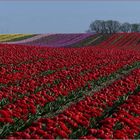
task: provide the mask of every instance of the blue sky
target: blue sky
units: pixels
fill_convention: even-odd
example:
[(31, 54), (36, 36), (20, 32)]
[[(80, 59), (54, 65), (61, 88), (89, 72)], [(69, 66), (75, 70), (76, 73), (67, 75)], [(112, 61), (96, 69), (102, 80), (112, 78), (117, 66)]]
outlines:
[(18, 1), (0, 1), (0, 33), (64, 33), (85, 32), (88, 28), (90, 23), (95, 20), (98, 19), (102, 19), (106, 20), (109, 19), (118, 20), (121, 22), (127, 22), (125, 21), (132, 23), (136, 22), (139, 23), (140, 21), (140, 1), (123, 1), (125, 2), (119, 1), (93, 1), (72, 1), (68, 0), (58, 1), (40, 1), (20, 1), (16, 0)]

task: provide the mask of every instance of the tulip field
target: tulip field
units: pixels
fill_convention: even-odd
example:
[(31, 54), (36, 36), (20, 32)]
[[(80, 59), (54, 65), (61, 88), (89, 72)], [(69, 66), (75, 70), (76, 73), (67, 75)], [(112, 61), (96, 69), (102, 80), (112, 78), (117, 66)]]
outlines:
[(140, 33), (119, 33), (111, 35), (95, 34), (88, 33), (86, 34), (30, 34), (0, 35), (0, 139), (140, 139), (140, 50)]
[(25, 39), (32, 37), (37, 35), (27, 34), (1, 34), (0, 37), (0, 42), (7, 42), (16, 41), (19, 40), (17, 41)]

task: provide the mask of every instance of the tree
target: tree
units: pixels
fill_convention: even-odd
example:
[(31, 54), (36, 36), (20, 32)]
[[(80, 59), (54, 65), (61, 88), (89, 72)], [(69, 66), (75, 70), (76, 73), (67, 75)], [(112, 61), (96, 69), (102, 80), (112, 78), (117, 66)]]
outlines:
[(106, 29), (109, 34), (115, 33), (120, 31), (120, 23), (117, 21), (109, 20), (105, 22), (106, 26)]
[(137, 23), (131, 24), (126, 22), (121, 24), (120, 22), (113, 20), (106, 20), (108, 21), (100, 20), (95, 20), (95, 21), (91, 23), (88, 31), (89, 32), (103, 33), (107, 34), (105, 33), (110, 34), (120, 32), (140, 32), (140, 24), (135, 24)]
[(98, 20), (94, 21), (94, 22), (90, 24), (90, 29), (92, 32), (96, 31), (94, 32), (100, 33), (101, 32), (102, 22), (101, 20)]
[(140, 24), (131, 24), (131, 32), (140, 32)]
[(108, 34), (119, 32), (120, 28), (120, 23), (117, 21), (110, 20), (106, 21), (102, 20), (96, 20), (90, 24), (90, 28), (89, 31), (95, 31), (97, 33), (110, 33)]
[(125, 32), (131, 32), (131, 28), (132, 28), (131, 24), (126, 22), (127, 23), (123, 23), (120, 28), (120, 31)]

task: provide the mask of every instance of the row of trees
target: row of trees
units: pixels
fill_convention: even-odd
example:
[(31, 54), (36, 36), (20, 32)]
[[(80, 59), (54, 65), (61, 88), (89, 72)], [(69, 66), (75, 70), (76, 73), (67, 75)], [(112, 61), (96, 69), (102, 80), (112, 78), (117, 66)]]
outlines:
[(96, 20), (90, 24), (89, 29), (87, 32), (91, 32), (102, 33), (108, 33), (110, 34), (120, 32), (140, 32), (140, 24), (136, 24), (135, 22), (135, 24), (125, 23), (120, 23), (119, 21), (111, 20), (103, 21), (105, 20)]

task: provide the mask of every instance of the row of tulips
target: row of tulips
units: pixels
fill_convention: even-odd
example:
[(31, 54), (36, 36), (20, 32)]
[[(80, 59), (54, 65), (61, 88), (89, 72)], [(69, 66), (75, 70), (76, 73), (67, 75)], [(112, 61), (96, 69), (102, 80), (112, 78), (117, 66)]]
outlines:
[(24, 35), (22, 34), (1, 34), (0, 37), (0, 42), (14, 38), (19, 37)]
[(49, 54), (49, 53), (53, 52), (52, 50), (48, 49), (48, 50), (44, 52), (44, 49), (40, 49), (39, 47), (34, 47), (17, 45), (0, 44), (0, 65), (3, 66), (12, 65), (12, 66), (16, 64), (25, 63), (27, 63), (29, 61), (35, 61), (45, 56), (47, 57)]
[(135, 45), (133, 44), (138, 40), (136, 39), (140, 37), (139, 36), (135, 34), (129, 35), (131, 34), (126, 34), (125, 36), (124, 34), (124, 38), (123, 36), (119, 41), (118, 40), (116, 44), (113, 44), (118, 47), (116, 48), (120, 48), (123, 49), (125, 46), (129, 48), (129, 46), (133, 45), (131, 46)]
[(39, 39), (45, 37), (49, 36), (51, 34), (35, 34), (37, 35), (33, 34), (32, 37), (28, 38), (24, 39), (26, 38), (14, 41), (12, 40), (7, 42), (3, 42), (3, 44), (22, 44), (34, 41)]
[(37, 40), (36, 40), (29, 42), (26, 43), (26, 42), (20, 44), (29, 45), (38, 46), (42, 46), (57, 47), (64, 47), (74, 44), (83, 40), (93, 35), (93, 34), (88, 33), (84, 34), (86, 33), (82, 34), (53, 34), (46, 37), (43, 37)]
[[(100, 55), (109, 55), (109, 50), (106, 49), (105, 52), (101, 51), (101, 49), (86, 47), (87, 48), (69, 48), (65, 50), (64, 48), (57, 48), (35, 47), (26, 46), (14, 45), (1, 44), (0, 47), (0, 56), (1, 54), (0, 61), (0, 67), (3, 66), (8, 65), (22, 64), (23, 62), (26, 63), (29, 61), (33, 61), (37, 60), (41, 58), (48, 58), (54, 60), (55, 56), (57, 59), (61, 59), (61, 60), (67, 56), (68, 57), (70, 57), (74, 55), (75, 58), (75, 56), (79, 56), (80, 59), (84, 59), (85, 55), (89, 55), (86, 53), (90, 53), (91, 55), (90, 51), (92, 51), (94, 54), (99, 56), (99, 52), (100, 53), (101, 53)], [(115, 53), (119, 54), (117, 55), (122, 55), (123, 53), (123, 51), (117, 51), (115, 50), (110, 52)], [(125, 53), (131, 53), (134, 55), (138, 52), (130, 51), (125, 51)], [(73, 59), (73, 61), (76, 61), (74, 57)], [(95, 53), (94, 50), (94, 49), (95, 49)], [(81, 58), (80, 56), (81, 54)], [(112, 55), (113, 57), (113, 54)]]
[(99, 122), (100, 124), (101, 125), (97, 127), (93, 127), (93, 128), (88, 130), (88, 136), (94, 136), (95, 138), (110, 139), (135, 139), (139, 138), (140, 130), (140, 90), (139, 88), (139, 92), (133, 93), (135, 94), (130, 95), (126, 101), (124, 101), (122, 105), (118, 106), (114, 109), (112, 114), (108, 117), (104, 119), (103, 119)]
[[(127, 123), (129, 127), (133, 127), (133, 134), (135, 133), (137, 135), (139, 131), (139, 125), (136, 126), (132, 125), (139, 121), (139, 118), (136, 116), (132, 117), (136, 119), (131, 119), (131, 124), (129, 120), (124, 118), (125, 113), (124, 115), (121, 111), (125, 110), (125, 108), (127, 112), (132, 110), (131, 109), (131, 103), (126, 105), (125, 103), (130, 103), (127, 101), (134, 99), (136, 99), (134, 95), (132, 94), (137, 94), (135, 95), (139, 96), (139, 89), (137, 88), (140, 83), (140, 69), (133, 70), (130, 74), (122, 79), (116, 81), (109, 86), (98, 92), (94, 93), (94, 95), (92, 96), (87, 96), (86, 99), (82, 100), (77, 103), (72, 105), (66, 109), (63, 113), (61, 113), (57, 116), (52, 117), (54, 118), (46, 118), (45, 115), (43, 116), (39, 119), (31, 124), (28, 128), (24, 127), (19, 130), (24, 130), (22, 131), (16, 132), (7, 137), (8, 138), (26, 138), (26, 139), (30, 138), (34, 139), (35, 138), (44, 138), (46, 139), (55, 138), (108, 138), (126, 138), (124, 133), (121, 137), (120, 137), (117, 130), (113, 131), (111, 128), (112, 126), (111, 124), (117, 122), (123, 120), (123, 124)], [(138, 111), (139, 107), (138, 105), (139, 101), (137, 100), (135, 109), (132, 109), (136, 111), (137, 111), (137, 115), (140, 115)], [(116, 109), (117, 107), (117, 112), (113, 113), (115, 112), (108, 111), (109, 108), (114, 108), (114, 105)], [(121, 100), (122, 107), (119, 103), (118, 105), (118, 100), (120, 103), (120, 99), (123, 99), (123, 103)], [(110, 119), (111, 115), (115, 116), (115, 118)], [(97, 129), (93, 128), (97, 125)], [(124, 129), (128, 129), (127, 125)], [(98, 119), (103, 117), (103, 120)], [(132, 138), (128, 136), (127, 138)], [(107, 132), (109, 133), (104, 133)]]
[[(68, 73), (66, 72), (68, 71), (62, 71), (59, 73), (55, 73), (46, 77), (47, 78), (45, 81), (45, 77), (33, 80), (26, 79), (28, 80), (26, 82), (26, 80), (19, 86), (15, 86), (5, 87), (0, 90), (2, 90), (1, 94), (1, 98), (2, 100), (5, 96), (5, 99), (9, 99), (9, 100), (8, 104), (4, 103), (2, 107), (7, 110), (8, 110), (9, 106), (12, 110), (13, 114), (11, 117), (13, 116), (14, 117), (21, 118), (22, 116), (26, 118), (27, 117), (30, 112), (30, 108), (28, 111), (28, 109), (26, 111), (26, 117), (25, 117), (24, 113), (25, 113), (22, 109), (23, 105), (24, 107), (25, 108), (29, 108), (30, 105), (26, 104), (28, 101), (29, 103), (31, 99), (33, 99), (34, 107), (34, 111), (36, 108), (35, 104), (42, 106), (43, 106), (49, 101), (54, 101), (59, 95), (63, 95), (67, 96), (68, 94), (69, 93), (76, 90), (77, 89), (82, 88), (90, 81), (99, 79), (99, 77), (103, 77), (106, 76), (120, 68), (120, 65), (116, 65), (116, 63), (114, 63), (115, 65), (114, 69), (113, 69), (106, 71), (107, 73), (105, 74), (106, 67), (109, 68), (112, 64), (104, 67), (100, 67), (100, 69), (101, 70), (97, 71), (99, 69), (92, 70), (91, 68), (89, 74), (87, 73), (80, 75), (80, 73), (78, 74), (79, 71), (71, 71)], [(69, 78), (71, 79), (69, 79), (65, 78), (70, 75), (69, 74), (70, 73), (71, 74)], [(46, 86), (47, 82), (50, 82), (47, 84), (50, 84), (49, 87)], [(23, 104), (23, 102), (21, 106), (21, 104), (18, 104), (22, 102), (22, 101), (26, 102)], [(39, 91), (36, 91), (36, 88), (40, 88)], [(19, 106), (19, 108), (15, 108), (15, 106)], [(57, 82), (57, 84), (53, 83), (56, 82)], [(48, 94), (50, 95), (46, 95), (46, 93)], [(58, 81), (55, 80), (58, 79)], [(41, 85), (38, 84), (42, 83), (41, 84)], [(46, 90), (47, 87), (48, 89)], [(26, 101), (23, 100), (25, 100), (26, 98)]]
[[(64, 78), (71, 75), (72, 76), (73, 76), (77, 73), (83, 72), (87, 70), (87, 69), (91, 70), (88, 72), (92, 71), (97, 64), (98, 68), (102, 63), (104, 63), (103, 67), (104, 66), (109, 62), (111, 56), (113, 60), (113, 56), (112, 55), (105, 58), (107, 56), (102, 56), (103, 60), (98, 58), (102, 57), (100, 55), (96, 55), (96, 57), (92, 56), (92, 55), (88, 57), (95, 60), (89, 63), (89, 59), (84, 59), (78, 56), (76, 56), (73, 54), (77, 61), (72, 61), (73, 59), (73, 57), (62, 57), (63, 61), (61, 59), (61, 64), (57, 59), (49, 60), (44, 59), (40, 61), (33, 63), (33, 62), (30, 64), (22, 64), (19, 66), (13, 66), (5, 68), (2, 67), (1, 70), (1, 84), (5, 84), (3, 89), (2, 90), (8, 93), (10, 93), (10, 91), (17, 92), (21, 92), (21, 90), (22, 88), (16, 87), (21, 85), (21, 87), (25, 83), (24, 87), (28, 87), (25, 89), (23, 89), (23, 91), (28, 90), (28, 88), (31, 84), (30, 85), (30, 81), (36, 81), (40, 78), (41, 78), (39, 82), (37, 83), (42, 83), (44, 80), (44, 84), (47, 82), (52, 82), (59, 78), (59, 76)], [(62, 70), (57, 72), (57, 69), (54, 68), (62, 68)], [(123, 57), (117, 62), (118, 64), (120, 60), (122, 62), (124, 58)], [(20, 89), (16, 91), (13, 89), (17, 88)], [(6, 93), (4, 93), (3, 92), (4, 96), (6, 96)], [(48, 71), (44, 71), (46, 68)], [(50, 63), (53, 61), (55, 63)], [(53, 70), (48, 70), (51, 68)], [(14, 71), (19, 71), (17, 72), (12, 72)], [(54, 64), (57, 63), (57, 66)], [(106, 54), (107, 53), (103, 54), (106, 55)], [(116, 65), (116, 63), (113, 64)], [(86, 55), (88, 52), (85, 54)], [(50, 74), (52, 75), (47, 75)], [(12, 87), (10, 86), (13, 85)], [(7, 83), (7, 87), (6, 85)], [(8, 89), (9, 87), (9, 91)], [(2, 96), (2, 92), (1, 95)]]
[(36, 35), (28, 34), (6, 34), (4, 35), (0, 35), (0, 42), (6, 42), (10, 41), (19, 40), (26, 38), (29, 38)]
[[(7, 78), (6, 76), (8, 75), (8, 85), (0, 87), (0, 94), (1, 102), (0, 114), (5, 114), (1, 118), (1, 125), (2, 134), (6, 133), (5, 132), (5, 128), (14, 128), (14, 130), (17, 130), (17, 125), (26, 123), (26, 121), (28, 125), (28, 120), (31, 120), (31, 117), (37, 116), (41, 113), (47, 112), (52, 109), (48, 109), (51, 102), (55, 102), (61, 96), (67, 96), (74, 91), (74, 94), (72, 94), (72, 101), (77, 95), (77, 89), (84, 92), (84, 88), (88, 83), (90, 89), (90, 85), (93, 81), (97, 81), (105, 77), (110, 77), (110, 75), (118, 70), (124, 66), (128, 66), (133, 63), (140, 60), (139, 54), (133, 51), (106, 50), (102, 51), (102, 49), (96, 48), (96, 49), (88, 47), (80, 49), (78, 48), (62, 49), (56, 49), (46, 48), (19, 46), (5, 45), (0, 47), (1, 52), (6, 54), (9, 50), (11, 55), (12, 53), (14, 57), (8, 56), (12, 58), (11, 63), (8, 59), (6, 65), (1, 65), (1, 72), (2, 78)], [(18, 58), (16, 63), (11, 64), (12, 60), (14, 63), (16, 58)], [(26, 73), (31, 77), (23, 77)], [(28, 52), (31, 52), (31, 56), (29, 56)], [(0, 84), (4, 84), (2, 79)], [(16, 56), (18, 51), (19, 58)], [(12, 71), (13, 75), (9, 76)], [(28, 72), (28, 69), (32, 69)], [(22, 73), (18, 72), (22, 70)], [(66, 101), (69, 101), (68, 97)], [(11, 66), (8, 71), (9, 66)], [(21, 122), (19, 124), (16, 122)], [(104, 80), (108, 80), (107, 78)], [(100, 84), (99, 82), (96, 84)], [(36, 57), (33, 56), (36, 55)], [(60, 107), (60, 105), (57, 106)]]
[[(1, 78), (1, 83), (4, 82), (8, 82), (8, 80), (11, 82), (15, 82), (12, 80), (19, 80), (20, 76), (21, 78), (21, 82), (22, 80), (22, 75), (24, 79), (26, 74), (28, 79), (29, 77), (30, 79), (30, 75), (33, 74), (36, 76), (36, 72), (38, 68), (42, 68), (41, 70), (43, 73), (43, 70), (51, 68), (52, 70), (52, 72), (55, 67), (56, 67), (55, 63), (57, 63), (60, 62), (56, 59), (53, 59), (54, 64), (53, 64), (50, 65), (51, 61), (50, 60), (47, 64), (47, 61), (46, 61), (42, 63), (40, 61), (38, 63), (36, 62), (32, 64), (32, 63), (28, 65), (29, 64), (21, 65), (25, 68), (24, 69), (21, 67), (17, 67), (16, 65), (16, 68), (11, 67), (8, 69), (7, 70), (8, 74), (7, 75), (3, 74), (5, 73), (5, 68), (2, 68), (1, 75), (2, 73), (3, 78)], [(91, 63), (88, 67), (88, 65), (85, 65), (89, 63), (89, 59), (86, 59), (86, 61), (83, 60), (83, 56), (81, 60), (81, 58), (82, 57), (76, 57), (76, 58), (77, 61), (71, 61), (73, 60), (73, 57), (70, 58), (72, 59), (65, 59), (67, 60), (62, 62), (64, 63), (60, 63), (59, 63), (58, 68), (60, 67), (63, 68), (65, 66), (69, 66), (65, 64), (69, 64), (73, 66), (74, 65), (74, 63), (72, 65), (70, 62), (76, 62), (81, 63), (81, 65), (80, 63), (81, 68), (79, 67), (76, 68), (80, 68), (82, 71), (84, 66), (84, 69), (87, 69), (87, 67), (91, 68), (91, 64), (92, 66), (97, 65), (99, 65), (99, 63), (108, 63), (108, 62), (111, 56), (112, 59), (118, 59), (118, 57), (113, 57), (114, 54), (113, 53), (110, 57), (108, 53), (107, 56), (108, 54), (108, 58), (106, 58), (103, 56), (102, 57), (101, 61), (96, 59), (99, 59), (100, 55), (103, 55), (103, 54), (101, 54), (96, 57), (91, 56), (90, 58), (93, 59), (95, 59), (95, 62)], [(123, 59), (127, 59), (127, 57), (130, 57), (130, 54), (128, 54), (126, 58), (122, 57), (120, 60), (117, 60), (119, 64), (119, 61), (126, 61)], [(134, 61), (136, 60), (134, 59), (138, 59), (137, 57), (133, 56), (131, 61), (131, 59), (129, 63), (126, 64), (128, 64)], [(14, 73), (13, 75), (9, 69), (11, 69), (13, 71), (22, 71), (20, 72), (14, 72)], [(75, 63), (75, 66), (76, 64), (77, 66), (77, 63)], [(36, 66), (35, 64), (37, 64), (37, 68)], [(83, 63), (80, 62), (82, 61), (83, 61)], [(43, 66), (40, 65), (44, 64), (43, 65)], [(61, 66), (60, 64), (61, 64), (63, 65)], [(29, 74), (28, 71), (28, 69), (29, 70)], [(68, 69), (67, 72), (69, 72)], [(105, 55), (107, 54), (104, 54), (104, 56)], [(66, 62), (68, 62), (69, 60), (69, 63)], [(27, 65), (28, 67), (25, 66)], [(51, 67), (46, 67), (49, 66)], [(34, 68), (32, 69), (29, 68)], [(121, 57), (120, 55), (119, 57)], [(80, 60), (80, 61), (79, 61), (77, 60)], [(115, 66), (115, 63), (114, 64)], [(75, 69), (74, 70), (75, 72)], [(16, 79), (17, 78), (19, 79)], [(13, 81), (10, 81), (11, 80)]]
[[(47, 54), (46, 52), (42, 55), (41, 53), (37, 53), (38, 50), (39, 52), (39, 49), (36, 49), (32, 50), (31, 49), (32, 53), (30, 52), (31, 55), (36, 54), (36, 57), (30, 56), (30, 59), (27, 52), (28, 51), (29, 53), (30, 49), (32, 48), (26, 48), (25, 46), (24, 50), (28, 50), (23, 52), (21, 47), (18, 52), (20, 55), (19, 59), (20, 58), (21, 59), (18, 65), (13, 66), (12, 64), (7, 66), (1, 67), (1, 82), (4, 81), (8, 82), (6, 78), (11, 77), (11, 79), (16, 80), (15, 77), (17, 75), (23, 76), (28, 75), (28, 76), (32, 74), (32, 73), (36, 74), (36, 72), (40, 72), (40, 70), (41, 68), (41, 72), (49, 70), (56, 70), (56, 66), (58, 69), (75, 65), (81, 65), (87, 63), (89, 63), (90, 59), (93, 59), (95, 62), (98, 65), (96, 62), (97, 61), (101, 60), (100, 62), (103, 63), (107, 60), (105, 60), (105, 55), (107, 55), (107, 57), (106, 59), (118, 59), (116, 55), (115, 57), (112, 56), (117, 53), (121, 53), (119, 55), (120, 58), (123, 52), (119, 52), (113, 51), (114, 54), (113, 54), (109, 55), (109, 51), (104, 52), (106, 53), (98, 54), (100, 50), (100, 48), (98, 51), (98, 49), (94, 52), (92, 48), (86, 49), (81, 50), (81, 51), (74, 49), (66, 51), (64, 51), (66, 52), (62, 55), (59, 54), (64, 50), (58, 50), (59, 53), (55, 52), (52, 48), (52, 50), (48, 49), (44, 49), (40, 52), (44, 51), (47, 51)], [(12, 49), (12, 45), (10, 50), (12, 55), (13, 54), (16, 53), (17, 50), (18, 49), (13, 47), (13, 51)], [(129, 53), (125, 52), (128, 58), (129, 57), (135, 57), (134, 60), (136, 57), (134, 52), (132, 55)], [(92, 51), (92, 53), (90, 53), (89, 59), (84, 59), (84, 57), (86, 57), (88, 55), (89, 51)], [(12, 59), (17, 59), (18, 60), (17, 56), (15, 55), (16, 57), (14, 58), (10, 57), (10, 61), (15, 61)], [(24, 61), (22, 58), (23, 55), (27, 60)], [(126, 58), (123, 57), (120, 61), (121, 61)], [(55, 56), (57, 55), (59, 56), (54, 58), (53, 56)], [(101, 56), (104, 59), (102, 60), (100, 59)], [(4, 75), (6, 71), (7, 71), (7, 75)], [(75, 53), (78, 53), (79, 52), (80, 56)], [(7, 48), (7, 52), (8, 54), (8, 49), (10, 48)], [(2, 47), (5, 49), (5, 46)], [(36, 50), (36, 53), (35, 51), (33, 50)], [(96, 57), (94, 56), (95, 54), (96, 56)], [(38, 70), (39, 68), (39, 71), (36, 70)], [(57, 66), (56, 64), (57, 62)]]
[[(86, 67), (89, 62), (89, 59), (84, 60), (84, 58), (77, 55), (76, 56), (77, 51), (76, 53), (71, 51), (67, 57), (66, 57), (67, 53), (65, 52), (66, 54), (63, 54), (63, 56), (59, 55), (58, 57), (56, 56), (54, 59), (53, 55), (57, 55), (58, 54), (52, 50), (51, 55), (50, 53), (51, 58), (47, 58), (50, 56), (43, 57), (37, 60), (38, 61), (33, 61), (31, 58), (29, 62), (28, 60), (27, 62), (16, 65), (13, 66), (13, 65), (4, 66), (0, 68), (1, 69), (0, 74), (1, 74), (0, 78), (4, 78), (0, 80), (2, 81), (1, 82), (6, 80), (6, 82), (10, 82), (9, 81), (7, 81), (11, 79), (13, 83), (13, 80), (17, 80), (14, 75), (21, 75), (21, 77), (27, 75), (29, 76), (32, 75), (40, 74), (44, 72), (44, 74), (47, 70), (57, 71), (57, 69), (61, 69), (65, 68), (69, 69), (69, 67), (73, 67), (78, 65), (86, 65)], [(101, 55), (99, 55), (93, 56), (91, 53), (89, 57), (93, 59), (91, 66), (92, 65), (98, 65), (102, 63), (103, 61), (105, 62), (106, 60), (100, 60)], [(81, 53), (79, 52), (81, 55), (85, 55), (86, 56), (88, 52), (81, 51)], [(111, 55), (106, 58), (106, 59), (110, 59), (108, 58), (113, 56)], [(75, 59), (77, 61), (72, 61)], [(92, 53), (96, 54), (95, 52)]]
[[(72, 59), (65, 59), (67, 60), (62, 62), (65, 64), (69, 64), (67, 62), (79, 62), (80, 66), (79, 66), (75, 63), (71, 64), (66, 66), (74, 65), (74, 64), (77, 66), (71, 68), (63, 69), (60, 71), (53, 73), (55, 71), (46, 71), (37, 76), (36, 73), (37, 69), (36, 65), (31, 64), (24, 68), (25, 73), (23, 71), (21, 76), (17, 71), (14, 78), (13, 75), (8, 74), (8, 79), (10, 82), (8, 86), (1, 87), (1, 99), (6, 98), (10, 98), (11, 101), (14, 97), (14, 102), (16, 98), (17, 98), (16, 93), (18, 93), (18, 96), (23, 94), (24, 95), (28, 95), (30, 91), (31, 92), (35, 91), (36, 89), (48, 84), (52, 86), (50, 90), (57, 94), (56, 90), (57, 91), (59, 91), (60, 86), (63, 87), (69, 91), (68, 89), (71, 87), (75, 86), (76, 84), (74, 85), (73, 84), (70, 86), (69, 84), (74, 82), (77, 83), (77, 86), (81, 84), (83, 87), (86, 83), (86, 81), (97, 79), (100, 77), (108, 75), (113, 72), (120, 68), (124, 65), (129, 64), (133, 62), (139, 58), (132, 56), (130, 60), (131, 61), (126, 61), (127, 57), (129, 58), (131, 54), (126, 54), (125, 59), (121, 52), (119, 58), (114, 56), (115, 52), (109, 56), (109, 51), (107, 52), (102, 54), (103, 59), (99, 59), (101, 55), (96, 55), (96, 57), (90, 56), (89, 55), (89, 59), (82, 60), (80, 56), (76, 57), (76, 61), (72, 61), (73, 57), (69, 57)], [(48, 64), (43, 61), (43, 64), (41, 60), (41, 62), (36, 62), (37, 65), (43, 68), (43, 70), (47, 68), (45, 67), (49, 65)], [(58, 85), (52, 85), (52, 84), (56, 82), (59, 81)], [(96, 60), (89, 63), (90, 60), (91, 59), (94, 59)], [(12, 87), (11, 81), (13, 84), (14, 80), (18, 83), (14, 83)], [(113, 61), (114, 62), (109, 63), (110, 61), (110, 57)], [(1, 83), (5, 82), (2, 78)], [(100, 63), (101, 64), (105, 64), (99, 67)], [(3, 77), (5, 78), (6, 76), (4, 73)], [(25, 74), (29, 76), (25, 78)], [(18, 70), (22, 70), (22, 66), (21, 69), (15, 69)], [(112, 68), (109, 70), (109, 69), (112, 65)], [(84, 71), (87, 74), (84, 74), (83, 76)], [(70, 90), (74, 90), (72, 87)], [(52, 61), (56, 62), (55, 59)], [(99, 49), (98, 51), (94, 54), (98, 53)], [(28, 73), (28, 69), (29, 69), (29, 75)], [(31, 76), (34, 75), (32, 79)], [(83, 80), (79, 82), (80, 79)], [(115, 63), (114, 59), (115, 60), (117, 61)], [(30, 68), (34, 68), (35, 69), (30, 69)], [(41, 66), (40, 63), (43, 65)], [(107, 72), (106, 69), (108, 69), (108, 70)], [(80, 74), (81, 73), (82, 75), (78, 75)], [(108, 55), (108, 57), (105, 56)], [(84, 61), (83, 62), (83, 63), (80, 62)], [(46, 87), (47, 86), (43, 87), (46, 88)], [(87, 53), (89, 52), (88, 50)], [(97, 65), (98, 67), (95, 66)], [(74, 88), (76, 89), (77, 87)]]
[(131, 49), (135, 50), (135, 46), (137, 50), (140, 49), (139, 41), (140, 35), (139, 33), (118, 33), (111, 36), (111, 37), (100, 44), (98, 45), (101, 47), (111, 48), (126, 49)]
[[(1, 99), (6, 98), (10, 100), (10, 103), (14, 97), (14, 102), (19, 97), (23, 95), (23, 96), (32, 94), (33, 93), (37, 90), (35, 89), (41, 88), (41, 90), (46, 89), (44, 88), (49, 88), (46, 92), (48, 91), (51, 92), (52, 96), (56, 95), (56, 97), (62, 94), (62, 95), (66, 95), (70, 92), (79, 88), (81, 88), (87, 84), (87, 82), (98, 79), (101, 77), (107, 76), (123, 66), (127, 64), (132, 63), (135, 59), (133, 61), (133, 58), (131, 62), (131, 60), (126, 62), (127, 61), (121, 61), (121, 65), (119, 61), (118, 62), (108, 63), (110, 61), (105, 61), (109, 64), (99, 66), (95, 70), (94, 66), (95, 67), (91, 62), (91, 65), (87, 65), (88, 66), (83, 68), (77, 67), (76, 67), (66, 70), (62, 70), (52, 74), (45, 76), (35, 77), (32, 79), (26, 79), (22, 80), (15, 85), (11, 86), (11, 85), (4, 87), (1, 88)], [(110, 70), (109, 68), (112, 66), (112, 67)], [(61, 88), (62, 90), (59, 89)]]

